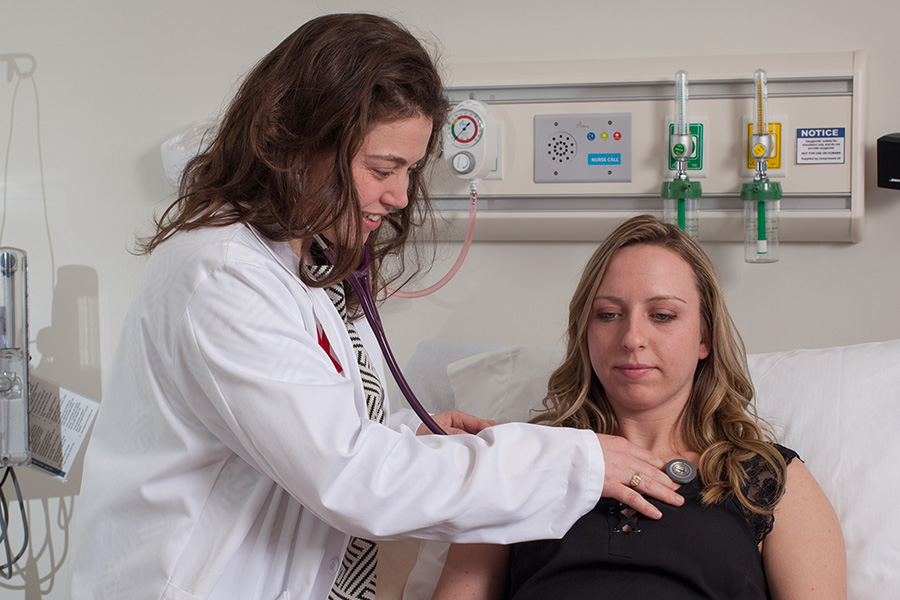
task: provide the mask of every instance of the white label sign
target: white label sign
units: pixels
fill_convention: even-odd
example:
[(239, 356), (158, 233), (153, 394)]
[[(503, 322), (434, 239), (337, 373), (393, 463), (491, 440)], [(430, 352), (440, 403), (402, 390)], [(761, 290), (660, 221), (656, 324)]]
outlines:
[(845, 128), (807, 128), (805, 129), (797, 129), (796, 144), (796, 164), (845, 164)]
[(32, 374), (30, 383), (31, 393), (29, 410), (30, 448), (32, 455), (32, 466), (43, 470), (65, 481), (97, 413), (100, 404)]

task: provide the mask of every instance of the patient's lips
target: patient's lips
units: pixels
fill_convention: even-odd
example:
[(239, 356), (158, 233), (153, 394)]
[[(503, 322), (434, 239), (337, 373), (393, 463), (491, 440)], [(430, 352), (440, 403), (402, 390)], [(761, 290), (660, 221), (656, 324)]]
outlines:
[(637, 363), (626, 364), (618, 365), (615, 367), (621, 374), (627, 378), (636, 380), (644, 377), (655, 370), (653, 366)]

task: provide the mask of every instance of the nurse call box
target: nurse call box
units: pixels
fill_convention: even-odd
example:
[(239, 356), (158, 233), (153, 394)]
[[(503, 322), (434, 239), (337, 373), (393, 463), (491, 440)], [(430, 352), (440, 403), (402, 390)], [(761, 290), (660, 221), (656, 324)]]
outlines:
[(632, 182), (632, 113), (597, 113), (593, 114), (574, 114), (534, 115), (534, 183), (579, 183)]

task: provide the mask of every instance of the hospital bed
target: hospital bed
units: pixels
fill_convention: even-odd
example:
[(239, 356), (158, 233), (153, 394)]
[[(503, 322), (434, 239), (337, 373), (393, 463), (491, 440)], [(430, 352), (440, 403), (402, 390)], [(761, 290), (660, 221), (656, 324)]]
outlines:
[[(841, 523), (847, 550), (849, 598), (853, 600), (895, 599), (900, 591), (900, 509), (896, 505), (900, 490), (900, 340), (840, 347), (749, 355), (748, 362), (756, 391), (758, 413), (773, 426), (779, 440), (799, 453), (831, 501)], [(528, 420), (531, 410), (540, 406), (548, 376), (561, 359), (562, 349), (546, 347), (504, 347), (425, 342), (418, 347), (406, 370), (408, 380), (428, 409), (433, 412), (455, 408), (500, 422)], [(390, 573), (379, 571), (379, 585), (392, 579), (398, 599), (405, 583), (404, 600), (430, 598), (447, 545), (432, 543), (413, 544), (406, 542), (385, 546), (385, 564), (400, 565)]]

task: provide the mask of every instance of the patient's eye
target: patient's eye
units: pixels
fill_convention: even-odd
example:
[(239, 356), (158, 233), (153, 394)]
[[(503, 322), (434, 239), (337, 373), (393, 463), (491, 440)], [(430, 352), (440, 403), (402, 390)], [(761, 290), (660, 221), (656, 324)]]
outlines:
[(676, 320), (677, 315), (668, 313), (653, 313), (652, 316), (653, 319), (659, 322), (664, 323), (670, 322)]
[(598, 319), (604, 321), (609, 321), (615, 319), (619, 314), (614, 312), (608, 311), (600, 311), (596, 314)]

